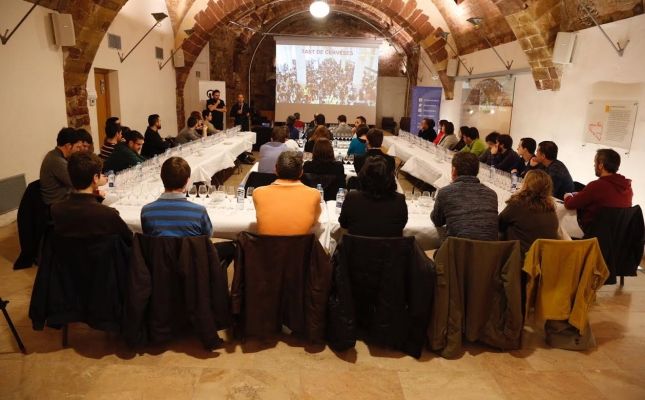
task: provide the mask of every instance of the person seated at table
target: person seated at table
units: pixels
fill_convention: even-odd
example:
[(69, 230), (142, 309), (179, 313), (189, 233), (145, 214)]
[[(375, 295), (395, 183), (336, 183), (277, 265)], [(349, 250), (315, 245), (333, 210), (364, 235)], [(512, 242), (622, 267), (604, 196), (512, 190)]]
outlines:
[(122, 141), (122, 128), (120, 124), (114, 123), (106, 123), (105, 131), (106, 133), (106, 137), (101, 147), (99, 156), (102, 160), (106, 160), (112, 153), (117, 145)]
[(492, 149), (496, 146), (499, 135), (501, 134), (495, 131), (487, 135), (485, 139), (485, 143), (487, 147), (483, 153), (479, 155), (479, 161), (486, 164), (491, 165), (492, 159), (491, 153)]
[(178, 134), (176, 140), (177, 144), (183, 144), (188, 143), (195, 140), (199, 140), (201, 137), (198, 133), (196, 129), (198, 120), (192, 116), (187, 119), (186, 126)]
[(121, 218), (117, 210), (100, 203), (100, 197), (96, 196), (99, 187), (107, 184), (107, 177), (101, 173), (103, 166), (103, 161), (94, 153), (82, 151), (72, 154), (67, 164), (67, 168), (74, 190), (70, 195), (68, 199), (52, 205), (51, 212), (55, 232), (60, 235), (70, 237), (80, 237), (113, 235), (119, 235), (127, 245), (131, 245), (133, 234), (126, 224)]
[(446, 131), (445, 131), (448, 121), (443, 119), (439, 121), (439, 127), (436, 138), (432, 141), (435, 145), (438, 145), (446, 134)]
[(472, 153), (460, 152), (453, 157), (451, 173), (452, 183), (438, 190), (433, 210), (431, 214), (431, 220), (437, 228), (446, 226), (447, 236), (471, 239), (493, 241), (498, 239), (498, 210), (497, 195), (495, 191), (481, 183), (477, 177), (479, 170), (479, 161), (476, 155)]
[(460, 141), (455, 134), (454, 130), (455, 130), (453, 122), (446, 122), (445, 133), (443, 137), (437, 145), (449, 150), (454, 150), (455, 145)]
[(459, 151), (465, 153), (471, 153), (476, 155), (474, 156), (480, 157), (486, 150), (486, 146), (479, 137), (479, 131), (474, 127), (470, 127), (463, 137), (464, 141), (466, 145)]
[(363, 116), (357, 116), (355, 119), (353, 129), (352, 127), (352, 132), (355, 136), (359, 127), (364, 126), (368, 127), (366, 118)]
[(111, 155), (107, 159), (104, 164), (104, 170), (118, 172), (136, 165), (145, 161), (144, 157), (140, 155), (141, 149), (144, 143), (144, 137), (137, 131), (129, 131), (124, 135), (125, 139), (125, 142), (119, 143)]
[(390, 173), (388, 164), (383, 157), (368, 157), (358, 176), (360, 183), (360, 190), (354, 190), (347, 193), (341, 211), (339, 219), (341, 227), (347, 229), (350, 234), (355, 235), (383, 237), (399, 237), (403, 235), (403, 230), (408, 220), (408, 212), (404, 194), (396, 192), (397, 187), (394, 174)]
[(295, 125), (296, 120), (294, 116), (290, 115), (289, 115), (286, 120), (286, 125), (289, 139), (294, 140), (294, 141), (300, 139), (300, 131)]
[(496, 144), (491, 149), (490, 165), (499, 170), (507, 172), (511, 172), (520, 160), (520, 156), (512, 149), (513, 140), (511, 136), (506, 134), (502, 134), (497, 137)]
[(326, 127), (326, 119), (324, 114), (315, 114), (311, 126), (307, 130), (305, 134), (305, 137), (308, 141), (320, 126)]
[(318, 139), (323, 138), (328, 139), (326, 140), (331, 140), (332, 138), (331, 132), (323, 125), (319, 125), (315, 130), (313, 134), (310, 138), (305, 144), (304, 149), (305, 152), (312, 152), (315, 144)]
[(466, 133), (470, 128), (467, 126), (461, 126), (459, 130), (459, 133), (458, 140), (451, 150), (456, 151), (461, 151), (466, 145), (464, 138), (466, 134)]
[(530, 162), (533, 167), (536, 163), (548, 173), (554, 184), (553, 195), (558, 199), (563, 200), (565, 193), (573, 192), (574, 186), (572, 178), (567, 168), (562, 161), (557, 159), (558, 149), (557, 145), (551, 141), (544, 141), (539, 143), (536, 155), (535, 160)]
[(257, 230), (259, 234), (279, 236), (304, 235), (312, 232), (312, 228), (318, 223), (318, 219), (321, 213), (321, 193), (316, 189), (308, 187), (300, 181), (303, 173), (303, 160), (302, 153), (294, 151), (287, 151), (280, 154), (276, 163), (275, 168), (278, 179), (270, 185), (256, 188), (253, 193), (253, 201), (255, 206), (257, 223)]
[(352, 127), (350, 127), (347, 123), (347, 117), (344, 115), (340, 115), (337, 117), (338, 125), (334, 131), (336, 135), (336, 137), (342, 136), (343, 137), (348, 137), (352, 136), (353, 132)]
[(141, 154), (146, 157), (150, 158), (163, 153), (170, 147), (170, 142), (163, 140), (159, 132), (161, 128), (160, 116), (157, 114), (152, 114), (148, 116), (148, 126), (144, 134), (144, 144), (142, 148)]
[(205, 109), (202, 112), (203, 125), (206, 128), (207, 136), (215, 135), (218, 131), (217, 130), (212, 123), (212, 118), (213, 118), (211, 110)]
[(588, 228), (599, 210), (603, 208), (627, 208), (632, 207), (633, 193), (631, 185), (631, 180), (626, 178), (622, 175), (617, 173), (620, 166), (621, 160), (620, 155), (612, 149), (599, 149), (596, 153), (594, 163), (595, 175), (599, 178), (591, 182), (578, 193), (566, 193), (564, 197), (564, 204), (567, 209), (575, 209), (579, 210), (578, 214), (581, 227), (583, 231)]
[(428, 118), (423, 118), (421, 122), (420, 131), (419, 129), (418, 136), (423, 139), (432, 142), (438, 136), (434, 128), (435, 126), (435, 120)]
[(284, 127), (273, 127), (271, 141), (264, 144), (260, 147), (260, 158), (258, 168), (258, 172), (263, 173), (275, 173), (275, 166), (279, 155), (283, 152), (288, 150), (288, 149), (285, 143), (287, 133)]
[(64, 128), (59, 131), (56, 141), (56, 147), (46, 154), (41, 164), (40, 173), (40, 178), (41, 194), (43, 202), (48, 206), (66, 199), (73, 187), (69, 175), (67, 167), (68, 159), (72, 154), (81, 150), (82, 146), (80, 137), (74, 128)]
[(93, 141), (93, 139), (91, 135), (86, 129), (81, 128), (76, 130), (78, 134), (81, 139), (81, 147), (80, 151), (83, 151), (94, 152)]
[(304, 129), (305, 127), (305, 126), (304, 122), (300, 120), (301, 116), (300, 113), (297, 112), (293, 114), (293, 115), (295, 119), (294, 123), (294, 127), (297, 129)]
[[(191, 169), (188, 163), (181, 157), (171, 157), (163, 163), (160, 174), (164, 187), (164, 191), (158, 199), (144, 206), (141, 211), (141, 223), (143, 234), (151, 236), (164, 237), (213, 236), (213, 226), (205, 206), (190, 201), (186, 198), (185, 193), (191, 174)], [(219, 242), (214, 244), (220, 260), (226, 260), (228, 265), (234, 259), (235, 249), (233, 242)]]
[(379, 129), (374, 128), (369, 130), (366, 135), (367, 141), (367, 150), (365, 154), (356, 156), (354, 162), (354, 168), (357, 174), (359, 173), (367, 157), (374, 156), (380, 156), (384, 158), (388, 164), (389, 169), (391, 173), (394, 173), (395, 167), (395, 161), (394, 157), (388, 155), (382, 151), (383, 135), (383, 131)]
[(349, 145), (347, 154), (356, 156), (365, 154), (367, 150), (367, 133), (369, 132), (369, 128), (365, 125), (361, 125), (356, 129), (355, 134), (356, 136), (351, 140)]
[(322, 137), (321, 139), (317, 140), (314, 146), (312, 161), (305, 162), (303, 166), (303, 172), (324, 175), (344, 175), (344, 167), (342, 162), (335, 160), (333, 147), (331, 141)]
[(499, 230), (502, 234), (503, 240), (519, 240), (522, 258), (536, 239), (559, 239), (559, 222), (556, 213), (555, 203), (552, 197), (553, 184), (547, 173), (541, 170), (532, 170), (527, 172), (521, 188), (506, 201), (507, 207), (499, 214)]
[(516, 173), (520, 177), (524, 177), (528, 171), (532, 169), (530, 164), (531, 160), (535, 157), (535, 152), (537, 144), (535, 140), (531, 138), (522, 138), (518, 144), (517, 153), (519, 157), (511, 171), (511, 173)]

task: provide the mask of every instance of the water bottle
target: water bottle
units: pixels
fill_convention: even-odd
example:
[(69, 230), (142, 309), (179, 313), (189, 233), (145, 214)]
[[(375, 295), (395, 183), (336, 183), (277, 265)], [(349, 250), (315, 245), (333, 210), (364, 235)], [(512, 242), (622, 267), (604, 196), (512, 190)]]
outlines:
[(333, 146), (334, 148), (338, 148), (338, 139), (335, 137), (333, 141)]
[(115, 186), (115, 175), (114, 171), (110, 170), (107, 173), (108, 184), (108, 188), (113, 189)]
[(337, 212), (340, 212), (341, 209), (345, 198), (345, 192), (344, 188), (339, 188), (338, 191), (336, 198), (336, 206)]
[(517, 190), (518, 182), (518, 176), (516, 172), (512, 172), (511, 177), (511, 192), (513, 193)]
[(245, 195), (245, 190), (243, 185), (239, 185), (237, 191), (237, 207), (238, 209), (242, 210), (244, 209)]
[(321, 184), (317, 184), (317, 189), (320, 193), (321, 199), (321, 203), (325, 203), (324, 196), (324, 192), (323, 188)]
[(491, 165), (489, 169), (489, 178), (490, 182), (494, 182), (495, 173), (495, 169), (494, 166)]

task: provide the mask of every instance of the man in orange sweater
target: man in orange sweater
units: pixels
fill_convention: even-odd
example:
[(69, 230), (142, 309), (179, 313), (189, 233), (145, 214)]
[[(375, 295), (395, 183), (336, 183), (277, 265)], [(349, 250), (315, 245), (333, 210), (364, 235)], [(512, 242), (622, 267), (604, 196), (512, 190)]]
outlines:
[(258, 233), (265, 235), (282, 236), (303, 235), (311, 232), (321, 213), (321, 197), (318, 190), (306, 186), (299, 181), (303, 171), (303, 162), (302, 153), (295, 151), (285, 151), (280, 154), (276, 163), (276, 172), (278, 179), (271, 185), (258, 188), (253, 192), (253, 200), (255, 205)]

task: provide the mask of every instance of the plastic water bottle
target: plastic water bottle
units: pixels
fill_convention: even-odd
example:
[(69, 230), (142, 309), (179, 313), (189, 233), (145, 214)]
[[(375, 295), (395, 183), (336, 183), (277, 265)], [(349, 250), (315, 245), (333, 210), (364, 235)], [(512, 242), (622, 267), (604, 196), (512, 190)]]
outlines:
[(490, 166), (489, 171), (489, 178), (490, 182), (494, 182), (495, 173), (495, 169), (494, 166)]
[(338, 141), (337, 137), (334, 137), (333, 143), (333, 147), (336, 148), (338, 148)]
[(345, 198), (345, 189), (343, 188), (339, 188), (337, 193), (336, 200), (336, 207), (338, 213), (342, 208), (343, 203)]
[(317, 184), (317, 189), (320, 193), (321, 199), (321, 203), (325, 203), (324, 196), (324, 192), (323, 188), (321, 184)]
[(245, 195), (245, 190), (243, 185), (239, 185), (237, 191), (237, 207), (238, 209), (242, 210), (244, 209)]
[(513, 172), (511, 175), (511, 187), (510, 189), (513, 194), (517, 189), (518, 183), (518, 176), (516, 172)]
[(107, 173), (108, 184), (108, 188), (113, 189), (115, 186), (115, 175), (114, 171), (110, 170)]

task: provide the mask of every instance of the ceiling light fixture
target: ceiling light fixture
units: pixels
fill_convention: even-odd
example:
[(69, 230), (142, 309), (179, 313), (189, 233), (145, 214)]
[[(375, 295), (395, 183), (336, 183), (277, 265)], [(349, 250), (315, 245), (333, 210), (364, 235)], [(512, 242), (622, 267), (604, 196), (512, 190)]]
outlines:
[(312, 16), (316, 18), (322, 18), (326, 17), (329, 13), (330, 12), (330, 8), (327, 2), (325, 1), (319, 0), (315, 0), (317, 1), (312, 2), (309, 9)]
[(506, 62), (501, 56), (490, 41), (482, 31), (481, 27), (482, 27), (483, 18), (477, 17), (471, 17), (466, 20), (473, 25), (476, 32), (483, 38), (499, 59), (504, 65), (506, 69), (510, 71), (513, 63), (513, 60)]
[(453, 52), (457, 58), (460, 64), (461, 63), (464, 67), (470, 76), (472, 73), (474, 69), (474, 67), (468, 68), (465, 64), (462, 59), (457, 52), (449, 42), (448, 39), (450, 32), (441, 31), (436, 34), (437, 37), (441, 37), (446, 43)]
[(120, 52), (118, 53), (121, 64), (125, 61), (125, 60), (139, 45), (152, 31), (155, 27), (159, 26), (162, 21), (168, 17), (168, 15), (164, 13), (151, 13), (156, 22), (139, 40), (124, 57)]

